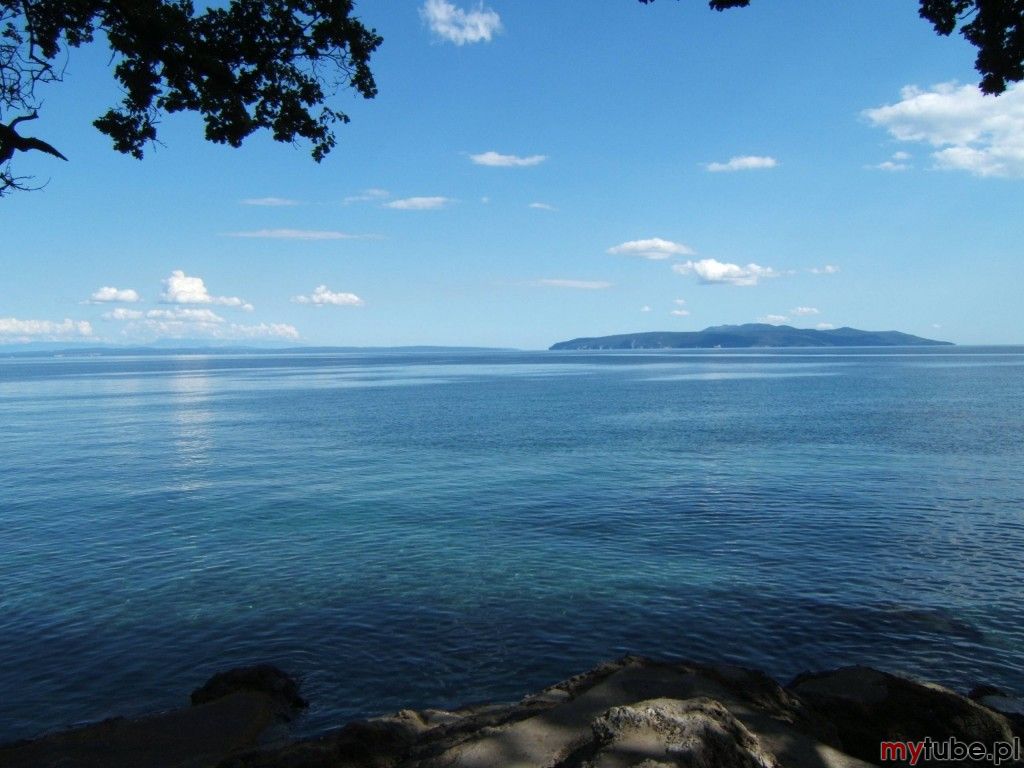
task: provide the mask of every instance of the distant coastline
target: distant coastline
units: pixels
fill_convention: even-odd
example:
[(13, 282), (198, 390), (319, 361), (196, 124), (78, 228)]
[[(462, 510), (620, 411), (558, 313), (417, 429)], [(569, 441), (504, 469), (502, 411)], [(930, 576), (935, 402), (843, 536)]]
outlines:
[(882, 347), (905, 346), (953, 346), (952, 342), (928, 339), (896, 331), (865, 331), (847, 327), (823, 330), (813, 329), (801, 329), (785, 325), (746, 324), (714, 326), (695, 332), (648, 332), (573, 339), (552, 344), (550, 350), (687, 349), (785, 347)]
[(69, 346), (65, 344), (34, 343), (34, 344), (0, 346), (0, 357), (89, 357), (207, 355), (287, 355), (365, 353), (418, 353), (502, 352), (517, 351), (510, 348), (427, 345), (389, 346), (238, 346), (193, 345), (169, 346), (164, 345), (140, 346)]

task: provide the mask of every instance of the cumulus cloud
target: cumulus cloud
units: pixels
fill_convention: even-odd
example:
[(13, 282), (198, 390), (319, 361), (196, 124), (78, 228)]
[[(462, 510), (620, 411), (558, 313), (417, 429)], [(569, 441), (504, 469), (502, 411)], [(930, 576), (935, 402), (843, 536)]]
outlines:
[(874, 125), (885, 129), (898, 141), (925, 143), (934, 148), (932, 156), (937, 168), (964, 171), (983, 177), (1024, 177), (1024, 84), (1013, 84), (999, 97), (983, 95), (976, 86), (944, 83), (925, 90), (912, 85), (902, 88), (900, 102), (863, 111), (863, 116)]
[(231, 324), (228, 328), (228, 334), (221, 338), (244, 339), (259, 339), (264, 338), (294, 340), (298, 340), (300, 335), (297, 329), (292, 325), (284, 323), (260, 323), (251, 325)]
[(676, 310), (671, 310), (669, 314), (673, 316), (681, 317), (685, 317), (690, 315), (689, 311), (685, 309), (674, 309)]
[(173, 304), (211, 304), (230, 307), (236, 307), (251, 311), (253, 306), (241, 298), (235, 297), (211, 296), (208, 291), (202, 278), (187, 275), (181, 270), (174, 270), (169, 277), (162, 281), (165, 289), (161, 297), (162, 302)]
[(501, 154), (494, 151), (489, 151), (483, 153), (470, 155), (470, 159), (474, 164), (493, 167), (529, 167), (539, 165), (547, 159), (547, 156), (541, 154), (526, 156), (520, 156), (508, 154)]
[(695, 251), (686, 245), (655, 237), (625, 242), (608, 249), (608, 254), (619, 255), (631, 255), (653, 260), (663, 260), (675, 256), (695, 255)]
[(682, 275), (694, 274), (705, 284), (727, 284), (739, 286), (754, 286), (763, 278), (772, 278), (780, 275), (776, 270), (753, 263), (743, 266), (735, 264), (719, 262), (715, 259), (710, 258), (697, 261), (688, 261), (684, 263), (673, 265), (672, 269)]
[(790, 314), (801, 317), (806, 316), (818, 315), (821, 312), (817, 308), (806, 306), (799, 306), (790, 310)]
[(27, 320), (10, 317), (0, 317), (0, 342), (10, 343), (34, 341), (62, 341), (89, 338), (93, 336), (93, 330), (91, 324), (87, 321), (76, 321), (66, 318), (60, 322), (44, 320)]
[(245, 238), (304, 240), (308, 241), (327, 240), (363, 239), (368, 236), (351, 234), (338, 231), (324, 230), (308, 230), (281, 228), (267, 229), (226, 233), (228, 237)]
[(533, 202), (528, 205), (529, 208), (533, 209), (549, 211), (553, 211), (557, 210), (555, 207), (549, 204), (541, 202)]
[(290, 324), (276, 323), (243, 324), (183, 319), (161, 319), (148, 317), (141, 320), (129, 323), (121, 333), (126, 336), (167, 339), (206, 339), (224, 341), (234, 341), (260, 339), (297, 340), (300, 336), (296, 328)]
[(780, 325), (785, 323), (788, 321), (788, 317), (784, 315), (769, 314), (759, 318), (759, 322), (775, 325)]
[(768, 156), (754, 156), (737, 156), (733, 157), (726, 162), (715, 162), (707, 163), (706, 167), (709, 172), (732, 172), (748, 170), (767, 169), (776, 167), (778, 163), (775, 158)]
[(251, 198), (242, 200), (240, 204), (252, 206), (277, 207), (287, 207), (300, 205), (299, 201), (291, 199), (278, 197), (262, 197), (260, 198)]
[(425, 197), (413, 197), (395, 200), (385, 204), (385, 207), (398, 210), (430, 210), (439, 209), (444, 207), (451, 202), (451, 199), (443, 196), (429, 196)]
[(840, 272), (840, 268), (835, 265), (828, 264), (821, 267), (814, 267), (810, 268), (809, 272), (816, 275), (831, 275)]
[(869, 169), (879, 170), (891, 172), (897, 172), (907, 170), (911, 168), (908, 162), (912, 157), (909, 153), (902, 151), (897, 151), (891, 155), (890, 159), (877, 164), (865, 166)]
[(495, 34), (501, 31), (502, 26), (499, 14), (480, 3), (476, 8), (467, 11), (446, 0), (427, 0), (420, 8), (420, 16), (438, 38), (461, 46), (468, 43), (489, 42)]
[(368, 202), (382, 199), (388, 197), (389, 193), (387, 190), (379, 188), (369, 188), (357, 195), (346, 196), (342, 203), (346, 205), (359, 202)]
[(318, 285), (310, 295), (300, 295), (293, 297), (293, 301), (297, 303), (321, 306), (329, 305), (340, 306), (361, 306), (365, 303), (360, 297), (352, 293), (331, 291), (326, 285)]
[(645, 305), (640, 308), (640, 312), (644, 313), (651, 312), (652, 308), (648, 305)]
[(544, 286), (586, 290), (600, 290), (612, 287), (612, 283), (603, 281), (589, 281), (566, 279), (540, 279), (537, 284)]
[(91, 294), (90, 301), (96, 303), (102, 303), (117, 302), (130, 303), (139, 302), (141, 299), (138, 293), (132, 289), (119, 289), (115, 287), (107, 286), (103, 286)]
[(869, 166), (866, 166), (870, 169), (892, 172), (898, 172), (907, 170), (911, 167), (908, 164), (891, 160), (887, 160), (877, 164)]
[(127, 309), (119, 307), (105, 313), (101, 316), (107, 320), (114, 320), (119, 321), (134, 320), (142, 318), (145, 313), (140, 310)]
[(221, 323), (225, 322), (224, 318), (209, 309), (179, 308), (173, 309), (156, 309), (150, 310), (145, 313), (146, 318), (157, 320), (174, 320), (207, 323)]

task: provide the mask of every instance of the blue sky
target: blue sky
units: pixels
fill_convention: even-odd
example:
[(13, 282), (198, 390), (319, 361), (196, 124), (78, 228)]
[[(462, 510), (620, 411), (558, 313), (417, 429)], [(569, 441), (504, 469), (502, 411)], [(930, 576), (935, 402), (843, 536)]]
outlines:
[(16, 194), (0, 201), (5, 233), (0, 259), (0, 343), (51, 340), (133, 343), (179, 338), (345, 345), (451, 344), (542, 348), (571, 337), (761, 321), (902, 331), (964, 343), (1024, 342), (1024, 87), (995, 99), (977, 94), (973, 49), (958, 38), (939, 38), (916, 16), (916, 3), (881, 0), (847, 3), (777, 0), (718, 14), (695, 0), (591, 3), (436, 0), (408, 2), (361, 1), (358, 14), (385, 38), (372, 64), (381, 94), (368, 102), (342, 91), (332, 102), (353, 118), (338, 130), (338, 147), (321, 165), (312, 162), (307, 150), (255, 136), (239, 150), (205, 143), (196, 117), (169, 116), (143, 162), (115, 154), (90, 122), (119, 99), (102, 48), (73, 50), (65, 82), (48, 89), (39, 121), (22, 126), (63, 150), (70, 163), (39, 154), (21, 156), (16, 170), (50, 183), (41, 192)]

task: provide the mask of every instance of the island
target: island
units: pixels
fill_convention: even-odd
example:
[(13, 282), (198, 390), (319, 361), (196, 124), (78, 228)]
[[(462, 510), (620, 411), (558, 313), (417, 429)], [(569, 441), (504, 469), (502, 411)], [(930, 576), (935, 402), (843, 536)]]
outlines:
[(791, 347), (843, 347), (948, 346), (951, 342), (933, 340), (896, 331), (865, 331), (847, 327), (826, 330), (794, 328), (789, 325), (750, 324), (713, 326), (697, 332), (647, 332), (574, 339), (555, 343), (549, 350), (683, 349)]

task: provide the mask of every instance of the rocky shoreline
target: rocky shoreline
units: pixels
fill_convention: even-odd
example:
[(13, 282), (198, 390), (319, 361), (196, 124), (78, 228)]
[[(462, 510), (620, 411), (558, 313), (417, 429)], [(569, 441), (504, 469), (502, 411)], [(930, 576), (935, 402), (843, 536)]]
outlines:
[[(383, 768), (657, 768), (673, 766), (700, 768), (839, 768), (879, 764), (882, 741), (913, 745), (927, 738), (938, 744), (972, 744), (1020, 750), (1024, 721), (1020, 700), (983, 686), (964, 696), (936, 685), (914, 681), (863, 666), (800, 675), (785, 687), (759, 671), (736, 667), (625, 657), (553, 685), (514, 704), (475, 705), (455, 710), (403, 710), (392, 715), (355, 722), (313, 739), (290, 740), (286, 724), (306, 707), (295, 680), (268, 664), (218, 674), (193, 693), (190, 707), (134, 719), (119, 718), (0, 747), (0, 768)], [(941, 753), (920, 753), (915, 765), (1022, 765), (1019, 754), (977, 761), (954, 753), (946, 761)], [(896, 746), (895, 763), (911, 764), (912, 753), (901, 755)]]

